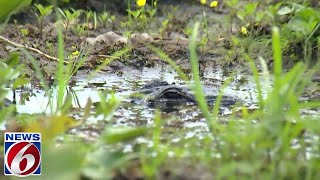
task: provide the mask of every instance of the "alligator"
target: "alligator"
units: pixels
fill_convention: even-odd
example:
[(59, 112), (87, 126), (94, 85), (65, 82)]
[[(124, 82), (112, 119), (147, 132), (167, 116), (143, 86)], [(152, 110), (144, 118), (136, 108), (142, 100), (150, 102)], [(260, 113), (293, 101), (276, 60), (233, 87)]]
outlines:
[[(187, 105), (196, 105), (197, 103), (194, 93), (190, 89), (187, 85), (182, 85), (170, 84), (164, 81), (158, 80), (154, 80), (140, 88), (135, 95), (138, 94), (143, 95), (133, 99), (132, 102), (138, 104), (146, 104), (153, 107), (156, 106), (164, 107), (164, 106)], [(220, 105), (223, 106), (229, 106), (233, 105), (237, 102), (242, 101), (236, 98), (228, 96), (223, 96)], [(217, 91), (215, 94), (211, 92), (211, 94), (207, 93), (205, 97), (208, 105), (212, 105), (215, 103), (217, 96)]]

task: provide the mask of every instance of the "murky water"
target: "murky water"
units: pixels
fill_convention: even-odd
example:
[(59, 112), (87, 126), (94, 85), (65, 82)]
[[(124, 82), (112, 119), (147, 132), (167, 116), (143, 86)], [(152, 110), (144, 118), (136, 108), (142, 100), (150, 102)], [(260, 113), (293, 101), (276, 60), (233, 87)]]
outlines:
[[(73, 108), (83, 108), (86, 104), (89, 98), (94, 102), (100, 102), (99, 92), (103, 90), (114, 91), (117, 98), (121, 101), (120, 105), (114, 113), (113, 117), (109, 122), (101, 121), (107, 124), (111, 124), (114, 126), (128, 126), (153, 125), (154, 113), (155, 109), (144, 105), (132, 104), (129, 95), (151, 80), (160, 79), (169, 83), (181, 84), (183, 83), (178, 77), (177, 73), (170, 66), (161, 66), (150, 68), (145, 67), (139, 70), (130, 68), (124, 70), (119, 74), (105, 72), (96, 74), (93, 78), (89, 79), (87, 74), (82, 73), (74, 78), (75, 84), (73, 87), (69, 87), (67, 90), (73, 94)], [(188, 104), (161, 109), (163, 110), (162, 117), (166, 119), (166, 126), (178, 127), (188, 129), (200, 129), (203, 131), (207, 131), (205, 120), (202, 116), (197, 106)], [(253, 79), (250, 75), (246, 75), (242, 74), (236, 74), (233, 81), (224, 91), (225, 95), (234, 97), (241, 100), (241, 104), (253, 109), (257, 107), (257, 92), (255, 83)], [(29, 113), (29, 114), (46, 112), (50, 113), (48, 106), (49, 99), (44, 91), (38, 89), (30, 88), (31, 90), (24, 92), (17, 92), (18, 99), (24, 93), (28, 92), (31, 94), (24, 104), (17, 103), (17, 111), (20, 113)], [(203, 78), (204, 90), (206, 94), (214, 93), (217, 94), (226, 78), (220, 68), (215, 69), (205, 69)], [(104, 118), (101, 116), (90, 116), (85, 123), (88, 125), (93, 126)], [(221, 107), (220, 112), (221, 118), (232, 113), (235, 107)], [(266, 92), (271, 87), (267, 85), (268, 83), (262, 83), (263, 95), (265, 98)], [(72, 115), (77, 118), (81, 118), (82, 114), (78, 112)], [(12, 99), (12, 93), (9, 93), (7, 97)], [(93, 115), (95, 110), (93, 108)], [(57, 98), (51, 98), (54, 100)]]
[[(74, 78), (75, 83), (73, 87), (68, 87), (68, 92), (73, 93), (73, 106), (75, 109), (80, 108), (84, 108), (89, 98), (91, 99), (93, 103), (101, 101), (99, 94), (102, 90), (114, 91), (116, 96), (121, 102), (111, 119), (104, 119), (102, 115), (95, 116), (95, 109), (92, 109), (92, 115), (88, 118), (83, 126), (79, 128), (70, 130), (69, 133), (77, 135), (87, 140), (94, 140), (106, 125), (117, 126), (153, 126), (153, 122), (155, 109), (144, 105), (133, 104), (128, 96), (145, 84), (153, 80), (160, 79), (169, 83), (181, 84), (183, 83), (178, 77), (177, 73), (170, 66), (161, 66), (150, 68), (145, 67), (140, 70), (130, 68), (118, 74), (112, 73), (99, 73), (89, 80), (87, 74), (82, 73)], [(182, 129), (185, 133), (183, 137), (188, 138), (196, 136), (200, 138), (205, 133), (207, 133), (208, 129), (205, 120), (197, 106), (188, 104), (190, 105), (182, 105), (166, 108), (162, 108), (162, 117), (165, 122), (164, 126)], [(50, 114), (50, 108), (48, 108), (49, 99), (46, 93), (39, 89), (30, 87), (28, 91), (17, 91), (16, 94), (18, 100), (17, 109), (18, 113), (26, 113), (30, 114), (47, 112), (46, 113)], [(239, 75), (235, 77), (234, 81), (229, 87), (225, 89), (225, 94), (239, 99), (249, 107), (256, 108), (255, 104), (256, 100), (256, 90), (253, 80), (247, 76), (247, 81), (239, 87), (238, 80), (244, 77)], [(204, 91), (207, 93), (217, 93), (221, 85), (225, 78), (222, 74), (221, 70), (217, 69), (206, 73), (204, 79)], [(221, 116), (225, 116), (232, 113), (232, 107), (220, 107)], [(81, 109), (71, 114), (77, 119), (81, 119), (83, 113)], [(30, 92), (28, 99), (22, 104), (19, 100), (22, 95)], [(12, 100), (12, 91), (6, 97)], [(52, 98), (54, 105), (57, 98)], [(53, 97), (57, 94), (53, 93)]]
[[(99, 91), (104, 90), (114, 91), (118, 99), (122, 102), (118, 109), (114, 115), (115, 125), (125, 125), (133, 124), (138, 122), (142, 124), (152, 124), (153, 114), (154, 109), (143, 105), (132, 104), (128, 96), (145, 84), (153, 80), (160, 79), (169, 83), (182, 84), (183, 82), (179, 79), (177, 74), (173, 69), (168, 66), (163, 67), (143, 68), (140, 70), (132, 69), (124, 70), (123, 73), (117, 75), (112, 73), (99, 73), (89, 80), (87, 75), (82, 74), (73, 78), (76, 82), (74, 86), (67, 89), (74, 95), (73, 106), (76, 108), (83, 108), (86, 104), (89, 97), (94, 102), (99, 102), (100, 100)], [(244, 77), (239, 75), (235, 77), (235, 81), (229, 85), (224, 91), (225, 94), (242, 100), (247, 105), (253, 107), (257, 101), (256, 96), (257, 93), (253, 79), (248, 76), (245, 77), (247, 79), (245, 83), (239, 85), (238, 80)], [(46, 93), (39, 89), (30, 88), (28, 91), (30, 94), (29, 98), (23, 104), (19, 103), (17, 105), (17, 111), (20, 113), (40, 113), (45, 112), (49, 113), (51, 109), (47, 108), (49, 100)], [(200, 125), (203, 120), (197, 106), (189, 105), (174, 107), (170, 107), (172, 112), (165, 114), (168, 116), (172, 115), (177, 120), (187, 123), (185, 126), (189, 126), (187, 122), (194, 124), (196, 120)], [(225, 78), (220, 70), (215, 70), (214, 72), (208, 73), (204, 78), (204, 90), (207, 94), (213, 93), (217, 93)], [(231, 113), (232, 109), (229, 107), (223, 107), (221, 110), (221, 114), (226, 115)], [(88, 122), (93, 123), (99, 119), (99, 117), (95, 118), (90, 118)], [(18, 99), (24, 92), (16, 91)], [(7, 98), (12, 99), (12, 91), (7, 96)]]
[[(91, 110), (93, 115), (88, 118), (83, 126), (75, 129), (71, 129), (68, 133), (73, 134), (88, 141), (93, 141), (98, 137), (105, 126), (110, 126), (117, 127), (121, 126), (126, 127), (130, 126), (134, 127), (139, 126), (153, 126), (155, 109), (144, 105), (133, 104), (128, 96), (145, 84), (153, 80), (160, 79), (169, 83), (183, 84), (174, 70), (168, 66), (163, 67), (143, 68), (141, 70), (131, 69), (125, 70), (118, 74), (112, 73), (99, 73), (89, 80), (87, 75), (82, 73), (74, 78), (75, 84), (73, 87), (69, 87), (68, 91), (73, 93), (73, 106), (75, 109), (84, 108), (89, 98), (94, 102), (101, 102), (99, 94), (102, 90), (114, 91), (116, 96), (121, 102), (119, 106), (110, 119), (106, 120), (101, 116), (94, 116), (95, 112), (94, 108)], [(195, 137), (200, 139), (206, 136), (208, 132), (208, 128), (205, 121), (198, 107), (194, 105), (186, 105), (173, 106), (168, 109), (162, 109), (161, 117), (166, 127), (172, 127), (179, 130), (182, 135), (177, 137), (170, 137), (170, 132), (166, 137), (170, 142), (175, 143)], [(234, 97), (242, 101), (240, 104), (252, 109), (257, 108), (257, 92), (255, 83), (251, 75), (241, 73), (235, 75), (234, 79), (230, 85), (224, 90), (225, 95)], [(47, 107), (49, 99), (43, 90), (32, 88), (30, 90), (16, 92), (17, 99), (27, 92), (31, 94), (24, 104), (18, 102), (17, 107), (17, 112), (30, 114), (37, 113), (50, 113), (50, 109)], [(221, 87), (226, 78), (220, 68), (206, 70), (203, 78), (204, 90), (206, 94), (217, 93)], [(224, 117), (229, 115), (236, 109), (233, 107), (220, 107), (220, 121), (223, 122)], [(266, 93), (270, 87), (262, 77), (262, 82), (263, 96), (266, 97)], [(137, 143), (149, 144), (153, 142), (146, 138), (142, 137), (137, 139)], [(126, 144), (122, 146), (124, 152), (131, 152), (133, 148), (131, 144)], [(72, 114), (76, 119), (80, 119), (84, 113), (80, 110)], [(319, 110), (306, 110), (302, 113), (320, 115)], [(313, 154), (311, 150), (305, 154), (315, 157), (319, 154)], [(12, 100), (12, 92), (6, 97)], [(293, 148), (300, 145), (298, 143), (294, 143)], [(312, 136), (312, 138), (318, 138), (318, 136)]]

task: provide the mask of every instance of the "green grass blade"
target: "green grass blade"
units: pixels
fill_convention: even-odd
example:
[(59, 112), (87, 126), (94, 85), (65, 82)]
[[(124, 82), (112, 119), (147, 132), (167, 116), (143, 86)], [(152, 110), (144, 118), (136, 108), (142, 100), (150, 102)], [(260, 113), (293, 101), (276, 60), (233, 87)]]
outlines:
[(58, 58), (59, 60), (57, 66), (57, 70), (55, 76), (55, 83), (53, 84), (57, 85), (58, 92), (57, 93), (57, 107), (56, 112), (58, 112), (61, 107), (62, 107), (64, 99), (66, 87), (68, 80), (66, 75), (65, 77), (65, 69), (63, 61), (64, 61), (64, 44), (63, 35), (62, 31), (60, 27), (57, 27), (58, 37)]
[(209, 109), (205, 96), (203, 92), (202, 87), (200, 80), (198, 65), (198, 59), (196, 51), (197, 43), (196, 43), (198, 32), (199, 27), (199, 23), (197, 22), (194, 26), (192, 34), (190, 40), (189, 48), (190, 50), (190, 59), (193, 77), (194, 81), (194, 85), (193, 89), (195, 96), (196, 99), (198, 103), (198, 105), (206, 120), (208, 126), (211, 131), (213, 131), (213, 120), (211, 115)]
[(258, 93), (257, 92), (257, 96), (259, 103), (259, 107), (260, 109), (264, 109), (265, 103), (263, 99), (262, 92), (262, 88), (260, 79), (258, 70), (254, 62), (249, 56), (248, 54), (244, 54), (244, 58), (248, 61), (250, 67), (253, 73), (254, 80), (256, 84), (257, 91)]
[[(271, 87), (271, 81), (270, 83), (271, 78), (268, 68), (268, 66), (265, 60), (261, 57), (259, 57), (260, 62), (262, 69), (262, 73), (263, 81), (264, 83), (267, 88), (267, 89), (264, 90), (267, 92), (269, 92)], [(259, 89), (258, 90), (258, 92), (261, 93), (262, 93), (261, 86), (256, 88), (261, 88)], [(262, 100), (262, 96), (261, 94), (261, 98)], [(260, 89), (261, 92), (259, 92)]]
[(274, 68), (275, 86), (279, 86), (280, 85), (280, 81), (282, 72), (282, 54), (281, 50), (280, 35), (279, 29), (277, 27), (273, 27), (272, 32), (272, 42), (274, 63), (273, 64)]
[(320, 108), (320, 101), (314, 101), (316, 100), (313, 101), (303, 102), (299, 104), (299, 108), (301, 109), (308, 108)]
[(23, 49), (20, 50), (27, 56), (27, 57), (30, 61), (34, 70), (35, 70), (36, 75), (43, 87), (46, 92), (50, 91), (49, 90), (49, 87), (46, 81), (45, 82), (45, 78), (38, 63), (34, 58), (27, 50)]
[(157, 56), (161, 58), (161, 60), (162, 60), (167, 63), (172, 67), (175, 69), (175, 70), (184, 81), (189, 82), (190, 80), (189, 78), (183, 71), (174, 61), (172, 58), (171, 58), (164, 52), (160, 49), (151, 45), (147, 45), (147, 47), (157, 54)]
[(221, 104), (221, 100), (222, 100), (225, 88), (230, 84), (233, 78), (232, 79), (233, 75), (233, 74), (228, 78), (226, 79), (222, 86), (216, 99), (215, 103), (213, 107), (212, 113), (213, 119), (215, 119), (216, 122), (218, 116), (220, 104)]
[(87, 59), (88, 57), (89, 52), (90, 54), (90, 50), (86, 48), (82, 49), (81, 49), (79, 54), (76, 60), (76, 64), (75, 62), (72, 68), (72, 71), (71, 71), (69, 79), (78, 71), (81, 66), (82, 68), (82, 66)]
[(108, 64), (117, 59), (128, 53), (131, 49), (132, 48), (126, 47), (122, 49), (118, 51), (117, 51), (110, 56), (110, 57), (105, 59), (103, 63), (97, 67), (94, 71), (92, 71), (88, 77), (90, 79), (95, 76), (98, 71), (100, 71), (108, 65)]

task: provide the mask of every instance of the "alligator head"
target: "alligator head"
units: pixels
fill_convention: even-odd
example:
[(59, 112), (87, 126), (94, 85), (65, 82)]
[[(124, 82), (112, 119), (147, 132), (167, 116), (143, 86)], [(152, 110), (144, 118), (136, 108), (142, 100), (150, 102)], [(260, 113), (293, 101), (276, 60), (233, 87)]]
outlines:
[(164, 103), (174, 105), (174, 104), (187, 103), (195, 103), (196, 101), (193, 95), (186, 89), (179, 87), (175, 85), (169, 85), (167, 86), (163, 86), (161, 87), (157, 90), (145, 96), (145, 97), (143, 100), (143, 101), (149, 103), (147, 104), (151, 104)]
[[(192, 105), (198, 104), (193, 93), (187, 86), (183, 85), (170, 85), (166, 82), (158, 80), (149, 83), (142, 87), (138, 92), (138, 94), (143, 95), (143, 98), (134, 99), (132, 102), (139, 104), (146, 104), (150, 106), (155, 106), (164, 107), (187, 104)], [(223, 106), (228, 106), (233, 105), (240, 100), (233, 97), (227, 96), (223, 96), (220, 104)], [(213, 105), (215, 103), (217, 96), (216, 94), (205, 94), (205, 96), (209, 105)]]

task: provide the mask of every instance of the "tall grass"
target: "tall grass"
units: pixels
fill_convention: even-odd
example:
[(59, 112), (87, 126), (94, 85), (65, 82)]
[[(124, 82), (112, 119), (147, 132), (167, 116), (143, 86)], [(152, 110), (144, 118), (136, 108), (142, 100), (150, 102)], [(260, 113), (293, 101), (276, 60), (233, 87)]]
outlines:
[[(215, 152), (222, 155), (220, 160), (211, 159), (210, 163), (216, 164), (217, 178), (237, 179), (238, 177), (255, 179), (266, 178), (268, 179), (299, 178), (313, 179), (320, 174), (315, 170), (320, 167), (320, 163), (315, 163), (314, 158), (303, 160), (307, 163), (303, 165), (295, 164), (302, 162), (298, 153), (307, 153), (308, 148), (304, 143), (305, 137), (300, 134), (306, 131), (311, 133), (316, 136), (320, 134), (319, 130), (315, 130), (310, 124), (319, 124), (319, 122), (313, 122), (314, 118), (307, 115), (301, 116), (301, 109), (320, 108), (320, 101), (300, 102), (300, 98), (306, 86), (310, 84), (313, 75), (319, 68), (319, 63), (311, 69), (307, 69), (307, 65), (300, 62), (286, 72), (283, 72), (281, 43), (280, 38), (280, 33), (278, 28), (273, 28), (272, 40), (273, 54), (273, 79), (270, 89), (262, 89), (259, 73), (254, 61), (247, 54), (243, 53), (243, 57), (247, 59), (252, 71), (256, 84), (259, 103), (259, 109), (244, 116), (246, 124), (244, 125), (232, 121), (238, 121), (230, 118), (230, 123), (226, 126), (219, 126), (217, 114), (222, 95), (221, 91), (215, 103), (213, 112), (210, 112), (201, 85), (198, 67), (198, 60), (196, 52), (197, 35), (200, 24), (196, 23), (190, 40), (190, 60), (194, 84), (194, 91), (198, 105), (206, 120), (207, 124), (215, 139), (219, 139), (220, 143), (214, 140)], [(298, 140), (303, 145), (299, 151), (295, 150), (292, 146), (293, 141)], [(261, 60), (264, 74), (267, 74), (266, 78), (271, 78), (263, 60)], [(259, 121), (258, 125), (250, 124), (251, 120)], [(208, 142), (206, 148), (210, 149), (213, 144)], [(267, 97), (263, 99), (263, 91), (267, 91)], [(230, 81), (230, 79), (223, 85), (222, 89), (227, 86)]]
[[(63, 62), (65, 57), (64, 56), (64, 43), (62, 31), (61, 27), (57, 27), (58, 37), (58, 58), (59, 60), (57, 66), (57, 71), (56, 71), (54, 84), (57, 85), (58, 90), (57, 95), (57, 113), (63, 105), (65, 96), (66, 88), (68, 84), (69, 80), (69, 78), (64, 75), (66, 75), (64, 71), (65, 71), (64, 63)], [(67, 68), (68, 68), (67, 72), (68, 72), (70, 67), (68, 64)]]
[(22, 51), (27, 57), (30, 61), (34, 70), (35, 70), (36, 75), (45, 91), (48, 95), (49, 99), (48, 105), (51, 113), (56, 114), (61, 114), (62, 108), (66, 108), (66, 104), (70, 104), (67, 106), (70, 107), (71, 100), (70, 98), (71, 94), (67, 95), (67, 89), (69, 82), (72, 77), (77, 71), (84, 63), (87, 57), (87, 51), (82, 50), (78, 57), (70, 58), (66, 66), (65, 63), (65, 55), (63, 35), (62, 29), (59, 27), (57, 27), (58, 37), (58, 57), (59, 61), (57, 62), (56, 69), (54, 76), (53, 86), (51, 88), (46, 81), (41, 69), (38, 63), (30, 53), (23, 49)]
[(209, 128), (212, 132), (213, 124), (213, 120), (204, 94), (203, 91), (201, 83), (199, 74), (198, 59), (196, 51), (197, 43), (197, 38), (199, 26), (199, 23), (196, 23), (194, 26), (192, 34), (190, 39), (190, 43), (189, 47), (190, 51), (190, 60), (192, 71), (194, 83), (194, 87), (193, 90), (195, 94), (195, 97), (198, 103), (198, 105), (206, 120)]
[[(272, 87), (267, 92), (267, 97), (263, 100), (260, 78), (256, 67), (253, 60), (245, 54), (242, 54), (248, 61), (253, 72), (254, 79), (257, 84), (258, 91), (258, 96), (260, 108), (254, 112), (249, 114), (244, 120), (247, 122), (251, 120), (259, 120), (257, 125), (246, 124), (245, 126), (235, 126), (234, 122), (225, 127), (225, 135), (219, 135), (225, 144), (218, 150), (222, 155), (222, 168), (218, 172), (220, 178), (235, 178), (240, 177), (257, 179), (315, 179), (319, 174), (316, 169), (319, 169), (320, 163), (315, 163), (316, 157), (308, 158), (302, 158), (303, 154), (307, 153), (308, 149), (304, 141), (306, 137), (300, 133), (305, 132), (310, 133), (314, 136), (318, 136), (320, 132), (310, 127), (309, 123), (314, 124), (319, 124), (319, 122), (312, 122), (310, 116), (307, 115), (301, 116), (301, 108), (307, 109), (316, 107), (320, 108), (320, 102), (314, 102), (304, 103), (299, 100), (305, 88), (310, 82), (312, 75), (317, 68), (319, 68), (319, 64), (311, 69), (307, 69), (307, 65), (300, 62), (286, 72), (283, 72), (282, 63), (282, 53), (280, 39), (280, 33), (278, 28), (273, 28), (272, 44), (274, 57), (273, 60), (273, 80)], [(298, 150), (293, 148), (293, 141), (298, 141), (302, 145)], [(243, 131), (235, 129), (234, 127), (242, 128)], [(234, 158), (232, 154), (236, 154)], [(233, 137), (236, 137), (236, 142)], [(228, 158), (230, 162), (226, 161)]]
[(199, 23), (197, 22), (194, 26), (190, 40), (189, 48), (190, 52), (190, 62), (192, 71), (193, 81), (193, 88), (192, 88), (196, 99), (198, 103), (199, 108), (204, 116), (209, 129), (214, 134), (218, 132), (220, 128), (218, 122), (218, 114), (220, 105), (223, 95), (223, 90), (228, 86), (230, 82), (231, 82), (229, 77), (227, 79), (222, 86), (216, 99), (212, 111), (210, 111), (210, 109), (203, 91), (200, 77), (199, 72), (199, 66), (197, 52), (197, 38), (199, 27)]

